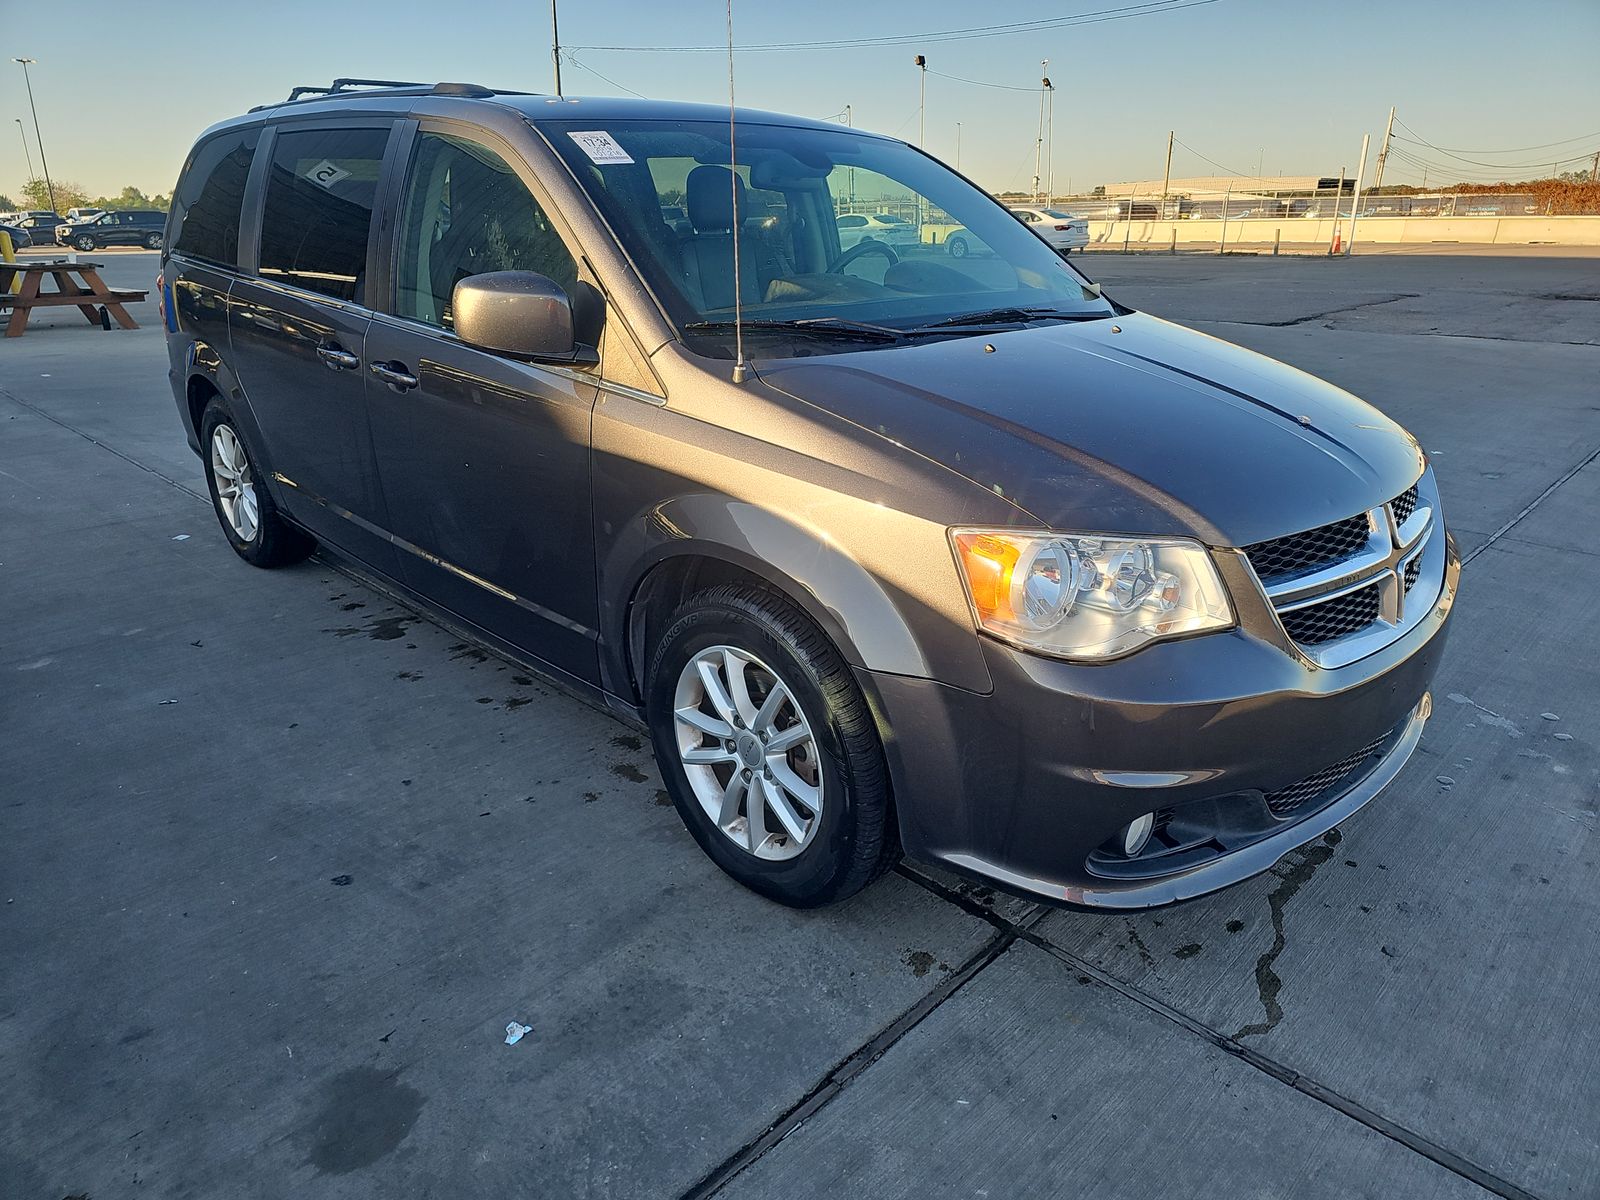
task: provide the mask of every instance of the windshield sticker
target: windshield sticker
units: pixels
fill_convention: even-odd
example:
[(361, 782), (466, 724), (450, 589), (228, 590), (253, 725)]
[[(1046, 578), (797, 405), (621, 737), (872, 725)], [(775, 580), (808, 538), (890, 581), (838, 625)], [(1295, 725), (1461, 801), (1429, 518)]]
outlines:
[(323, 160), (303, 173), (305, 178), (325, 188), (329, 188), (351, 175), (350, 171), (346, 170), (327, 160)]
[(609, 133), (604, 131), (582, 131), (580, 132), (569, 132), (568, 136), (576, 143), (594, 163), (603, 165), (612, 164), (630, 164), (634, 161)]

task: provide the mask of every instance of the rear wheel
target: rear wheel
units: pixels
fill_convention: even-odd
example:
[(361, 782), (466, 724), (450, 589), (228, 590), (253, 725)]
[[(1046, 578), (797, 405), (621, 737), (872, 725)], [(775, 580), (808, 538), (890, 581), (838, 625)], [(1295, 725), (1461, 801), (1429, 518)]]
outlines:
[(899, 856), (882, 750), (866, 704), (848, 667), (821, 631), (781, 596), (743, 584), (719, 586), (693, 597), (678, 610), (657, 647), (646, 681), (647, 706), (656, 758), (681, 817), (703, 850), (730, 876), (767, 897), (795, 907), (814, 907), (850, 897), (890, 868)]
[(241, 558), (255, 566), (266, 568), (288, 565), (305, 559), (315, 547), (314, 540), (282, 519), (260, 479), (243, 438), (225, 404), (214, 397), (207, 406), (202, 417), (201, 438), (207, 482), (217, 516), (230, 545)]
[(949, 255), (954, 258), (965, 258), (969, 252), (968, 242), (964, 237), (955, 236), (948, 239), (946, 243)]
[(152, 233), (145, 236), (143, 240), (143, 244), (146, 249), (153, 250), (158, 250), (162, 248), (163, 242), (163, 234), (159, 233)]

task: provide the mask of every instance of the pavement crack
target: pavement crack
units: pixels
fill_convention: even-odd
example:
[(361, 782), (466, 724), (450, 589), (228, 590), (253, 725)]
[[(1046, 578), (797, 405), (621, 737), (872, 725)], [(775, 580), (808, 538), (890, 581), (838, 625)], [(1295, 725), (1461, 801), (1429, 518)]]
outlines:
[(1286, 857), (1294, 859), (1286, 871), (1273, 870), (1280, 882), (1267, 897), (1274, 934), (1272, 946), (1258, 958), (1255, 974), (1259, 997), (1266, 1020), (1242, 1027), (1234, 1036), (1234, 1040), (1267, 1033), (1276, 1027), (1284, 1015), (1278, 998), (1282, 987), (1282, 980), (1275, 970), (1275, 963), (1287, 945), (1283, 911), (1303, 886), (1332, 855), (1342, 837), (1337, 829), (1329, 829), (1320, 844), (1307, 844)]
[(1462, 560), (1463, 566), (1469, 564), (1484, 551), (1497, 542), (1533, 512), (1557, 490), (1600, 457), (1600, 446), (1593, 451), (1553, 482), (1516, 514), (1496, 530), (1482, 543), (1464, 556)]
[(1235, 323), (1277, 328), (1291, 327), (1372, 307), (1382, 306), (1404, 300), (1418, 298), (1420, 294), (1414, 293), (1401, 293), (1382, 298), (1334, 308), (1300, 317), (1276, 321), (1239, 321)]

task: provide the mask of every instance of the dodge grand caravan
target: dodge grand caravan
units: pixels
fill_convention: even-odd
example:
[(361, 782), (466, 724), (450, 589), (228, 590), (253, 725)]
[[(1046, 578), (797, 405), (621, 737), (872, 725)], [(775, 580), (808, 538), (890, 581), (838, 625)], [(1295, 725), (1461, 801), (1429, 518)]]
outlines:
[[(1061, 905), (1135, 909), (1192, 897), (1252, 876), (1349, 816), (1390, 783), (1419, 743), (1460, 570), (1427, 457), (1410, 434), (1355, 397), (1287, 366), (1117, 304), (972, 183), (908, 144), (857, 130), (752, 111), (715, 108), (638, 100), (553, 98), (458, 84), (369, 86), (341, 80), (208, 129), (185, 164), (165, 234), (163, 302), (177, 410), (203, 463), (223, 533), (245, 562), (268, 568), (300, 560), (318, 544), (475, 638), (648, 728), (665, 783), (688, 830), (719, 867), (757, 892), (802, 907), (847, 897), (906, 854)], [(934, 245), (841, 240), (838, 213), (852, 195), (961, 226), (976, 252), (956, 261)]]

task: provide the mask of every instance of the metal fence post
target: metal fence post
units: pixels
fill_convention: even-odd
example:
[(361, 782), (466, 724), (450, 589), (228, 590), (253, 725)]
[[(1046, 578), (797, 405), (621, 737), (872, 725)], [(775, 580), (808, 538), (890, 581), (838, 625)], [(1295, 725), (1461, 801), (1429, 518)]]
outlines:
[(1281, 235), (1281, 227), (1275, 227), (1272, 255), (1278, 257)]
[(1176, 251), (1177, 231), (1175, 227), (1171, 229), (1171, 238), (1169, 248), (1169, 254), (1175, 255)]
[(1231, 197), (1231, 180), (1226, 189), (1222, 219), (1221, 237), (1219, 243), (1219, 256), (1225, 254), (1226, 235)]

